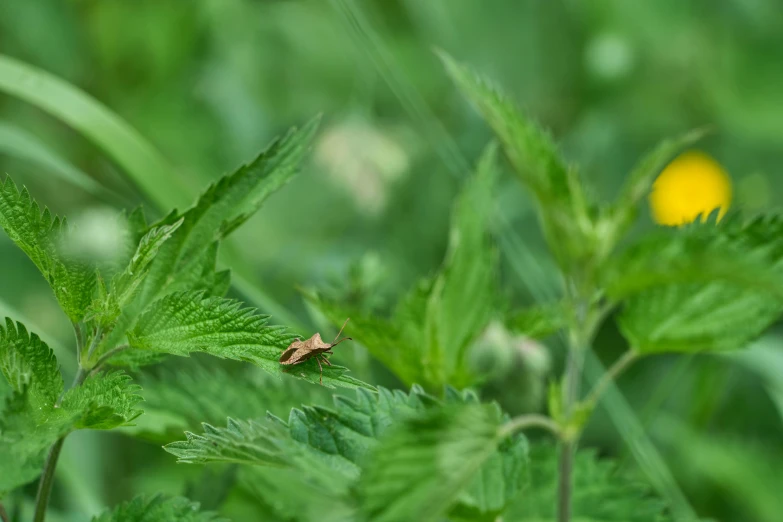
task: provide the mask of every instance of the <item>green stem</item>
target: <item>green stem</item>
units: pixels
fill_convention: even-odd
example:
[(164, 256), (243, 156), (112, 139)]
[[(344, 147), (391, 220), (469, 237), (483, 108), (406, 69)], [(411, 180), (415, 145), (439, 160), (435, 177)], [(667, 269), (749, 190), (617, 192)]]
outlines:
[(95, 364), (92, 369), (89, 373), (90, 376), (100, 371), (102, 365), (115, 355), (129, 348), (129, 345), (125, 344), (126, 345), (121, 345), (114, 348), (102, 355)]
[(586, 398), (585, 402), (594, 406), (612, 382), (616, 381), (620, 375), (632, 365), (636, 361), (640, 358), (640, 354), (632, 349), (623, 354), (603, 375), (590, 392)]
[[(570, 419), (574, 409), (579, 402), (582, 369), (586, 350), (588, 349), (595, 329), (600, 319), (600, 314), (596, 314), (594, 310), (590, 310), (589, 299), (585, 299), (582, 294), (574, 294), (575, 320), (569, 338), (567, 366), (564, 377), (563, 408), (567, 423)], [(558, 466), (558, 489), (557, 518), (558, 522), (571, 522), (571, 505), (574, 458), (578, 442), (579, 433), (571, 434), (568, 429), (561, 436), (559, 461)]]
[(88, 349), (86, 361), (89, 363), (95, 351), (98, 347), (103, 334), (103, 330), (101, 326), (98, 326), (96, 329), (95, 334), (91, 341), (89, 349)]
[(536, 414), (526, 414), (514, 418), (504, 425), (501, 431), (501, 436), (504, 438), (520, 430), (524, 430), (530, 428), (541, 428), (549, 431), (557, 437), (560, 433), (560, 428), (556, 422), (551, 418), (547, 416)]
[(10, 520), (6, 511), (2, 503), (0, 503), (0, 520), (2, 520), (2, 522), (10, 522)]
[[(33, 522), (44, 522), (48, 504), (54, 479), (54, 475), (59, 457), (66, 435), (64, 435), (57, 440), (50, 449), (45, 462), (36, 497), (36, 504)], [(80, 366), (73, 383), (72, 388), (80, 386), (88, 375), (84, 368)], [(61, 403), (62, 397), (57, 402), (57, 407)]]
[(574, 455), (577, 444), (573, 441), (562, 441), (560, 445), (560, 453), (558, 467), (558, 495), (557, 518), (558, 522), (570, 522), (571, 514), (572, 479)]

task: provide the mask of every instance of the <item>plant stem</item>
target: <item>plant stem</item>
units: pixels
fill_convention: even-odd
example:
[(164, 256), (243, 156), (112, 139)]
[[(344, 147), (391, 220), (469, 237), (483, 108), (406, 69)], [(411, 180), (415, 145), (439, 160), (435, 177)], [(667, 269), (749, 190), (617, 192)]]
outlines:
[(6, 511), (2, 503), (0, 503), (0, 520), (2, 520), (2, 522), (10, 522), (10, 520)]
[(97, 348), (99, 344), (103, 334), (103, 330), (101, 326), (98, 326), (96, 329), (95, 334), (91, 341), (90, 346), (88, 350), (86, 360), (89, 361), (92, 357), (93, 354)]
[[(59, 457), (66, 435), (64, 435), (57, 440), (50, 449), (45, 462), (36, 497), (36, 504), (33, 522), (44, 522), (53, 483), (55, 471)], [(80, 366), (71, 388), (79, 386), (82, 384), (87, 376), (87, 372), (84, 368)], [(62, 397), (57, 401), (57, 407), (61, 403)]]
[(44, 522), (54, 477), (54, 473), (56, 466), (65, 438), (66, 437), (62, 437), (54, 443), (49, 452), (45, 463), (36, 498), (36, 503), (35, 514), (33, 522)]
[(626, 352), (602, 375), (600, 379), (595, 385), (586, 398), (585, 402), (595, 405), (611, 383), (614, 381), (640, 357), (639, 353), (631, 349)]
[(529, 414), (516, 417), (512, 419), (502, 428), (501, 433), (502, 437), (508, 436), (517, 431), (535, 427), (545, 429), (553, 433), (554, 435), (559, 436), (560, 432), (560, 427), (549, 417), (537, 414)]
[[(575, 321), (571, 328), (569, 337), (568, 356), (564, 379), (563, 402), (563, 410), (569, 420), (575, 408), (579, 401), (580, 387), (582, 375), (582, 369), (585, 353), (589, 346), (598, 319), (593, 317), (589, 309), (589, 301), (577, 293), (574, 300)], [(557, 517), (558, 522), (571, 522), (571, 507), (573, 462), (579, 435), (566, 432), (561, 434), (560, 451), (558, 467), (558, 494)]]
[(576, 443), (572, 441), (562, 441), (560, 445), (560, 452), (558, 468), (558, 495), (557, 518), (558, 522), (570, 522), (571, 516), (572, 476), (574, 455)]
[(102, 365), (112, 357), (117, 354), (129, 348), (129, 345), (125, 344), (126, 345), (121, 345), (114, 348), (102, 355), (95, 364), (89, 374), (92, 375), (96, 373), (100, 370)]

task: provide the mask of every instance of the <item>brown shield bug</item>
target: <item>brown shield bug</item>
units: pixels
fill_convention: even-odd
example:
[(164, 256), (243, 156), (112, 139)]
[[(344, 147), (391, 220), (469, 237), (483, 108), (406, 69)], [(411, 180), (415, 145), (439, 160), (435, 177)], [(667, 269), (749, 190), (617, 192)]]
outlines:
[(345, 340), (352, 340), (349, 336), (338, 340), (349, 319), (346, 320), (332, 343), (328, 344), (321, 339), (320, 333), (314, 334), (310, 339), (303, 341), (298, 338), (281, 354), (279, 362), (284, 365), (296, 365), (313, 358), (318, 362), (320, 373), (319, 381), (322, 386), (323, 371), (322, 362), (330, 366), (331, 364), (325, 355), (334, 353), (330, 350), (338, 344)]

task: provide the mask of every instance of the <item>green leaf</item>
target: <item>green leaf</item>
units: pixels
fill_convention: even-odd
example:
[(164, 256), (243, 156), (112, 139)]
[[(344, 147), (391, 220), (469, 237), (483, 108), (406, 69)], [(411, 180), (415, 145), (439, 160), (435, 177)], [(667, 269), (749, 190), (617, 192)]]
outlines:
[(150, 496), (142, 495), (120, 505), (114, 509), (92, 518), (92, 522), (229, 522), (215, 513), (199, 511), (199, 505), (183, 497), (168, 497), (161, 495)]
[(46, 455), (50, 447), (57, 439), (68, 431), (69, 419), (50, 408), (42, 411), (32, 403), (28, 394), (23, 392), (14, 394), (4, 403), (0, 418), (0, 497), (6, 492), (10, 491), (35, 479), (41, 472)]
[(202, 290), (209, 296), (224, 296), (231, 284), (231, 274), (229, 270), (217, 271), (217, 264), (219, 245), (219, 241), (215, 241), (202, 252), (194, 262), (188, 264), (185, 270), (178, 273), (176, 279), (171, 282), (166, 291), (173, 293), (179, 291)]
[[(492, 425), (499, 425), (504, 418), (496, 405), (480, 406), (475, 394), (447, 391), (446, 405), (415, 386), (409, 394), (379, 388), (377, 394), (358, 389), (355, 401), (339, 396), (334, 398), (334, 408), (318, 406), (292, 409), (287, 422), (270, 415), (267, 420), (230, 421), (225, 429), (205, 424), (203, 434), (187, 433), (187, 440), (170, 444), (164, 448), (185, 463), (237, 462), (252, 466), (244, 484), (267, 505), (274, 505), (284, 516), (295, 517), (311, 516), (315, 511), (302, 505), (301, 496), (295, 494), (299, 487), (313, 497), (316, 504), (350, 512), (356, 501), (351, 492), (356, 487), (363, 488), (367, 466), (375, 466), (372, 456), (383, 451), (386, 436), (391, 436), (412, 419), (434, 412), (452, 412), (456, 408), (468, 407), (484, 410)], [(499, 451), (487, 458), (485, 465), (463, 482), (466, 487), (454, 503), (462, 514), (486, 514), (497, 511), (519, 492), (524, 475), (526, 440), (521, 436), (502, 442)], [(488, 483), (501, 489), (490, 491), (485, 488)], [(283, 475), (287, 476), (285, 487), (279, 483)], [(341, 519), (332, 515), (331, 521)]]
[[(527, 482), (528, 460), (528, 441), (521, 433), (503, 439), (496, 451), (489, 457), (474, 476), (469, 486), (463, 490), (454, 506), (449, 511), (449, 520), (494, 522), (517, 496)], [(458, 393), (450, 387), (447, 391), (447, 404), (479, 404), (478, 397), (470, 392)], [(493, 403), (497, 424), (505, 423), (509, 418)]]
[(115, 276), (112, 281), (110, 290), (103, 300), (93, 304), (93, 318), (100, 324), (105, 327), (112, 325), (120, 315), (121, 311), (131, 303), (136, 296), (149, 270), (151, 264), (162, 246), (182, 224), (182, 218), (172, 224), (153, 228), (145, 235), (140, 240), (137, 248), (125, 270)]
[(281, 466), (287, 462), (285, 453), (277, 447), (275, 430), (270, 430), (270, 427), (257, 420), (240, 421), (229, 418), (226, 428), (217, 428), (205, 423), (203, 425), (204, 433), (200, 435), (190, 432), (186, 432), (187, 441), (168, 444), (164, 449), (178, 458), (178, 462), (195, 464), (218, 463), (233, 463), (253, 465)]
[(135, 407), (141, 400), (141, 396), (137, 393), (142, 389), (137, 385), (132, 384), (131, 377), (121, 372), (112, 372), (105, 374), (98, 374), (88, 377), (82, 385), (71, 389), (64, 396), (61, 406), (62, 410), (74, 413), (74, 429), (110, 429), (127, 424), (143, 412)]
[[(576, 453), (573, 476), (572, 517), (573, 521), (596, 522), (664, 522), (672, 520), (666, 515), (665, 503), (651, 494), (651, 488), (634, 478), (618, 473), (616, 464), (611, 459), (597, 459), (594, 450), (581, 450)], [(530, 485), (504, 515), (505, 520), (540, 522), (556, 520), (557, 492), (558, 449), (550, 444), (538, 444), (530, 447)]]
[[(334, 325), (342, 325), (346, 318), (351, 317), (347, 330), (351, 337), (362, 344), (374, 357), (380, 361), (408, 386), (418, 382), (426, 383), (428, 387), (436, 380), (435, 376), (424, 374), (428, 370), (425, 366), (422, 354), (423, 332), (423, 323), (429, 291), (428, 285), (426, 293), (417, 300), (418, 309), (416, 313), (406, 314), (405, 318), (398, 321), (385, 319), (364, 313), (354, 308), (331, 301), (312, 293), (306, 293), (304, 297)], [(417, 334), (410, 334), (415, 329)]]
[[(179, 277), (192, 271), (192, 264), (200, 265), (204, 251), (210, 248), (214, 241), (224, 238), (257, 211), (266, 198), (286, 184), (297, 173), (302, 160), (318, 127), (319, 118), (314, 118), (300, 130), (293, 129), (283, 137), (275, 140), (252, 162), (241, 167), (231, 175), (225, 176), (209, 187), (194, 206), (182, 215), (183, 224), (170, 240), (161, 249), (148, 277), (145, 303), (170, 291), (170, 287)], [(159, 225), (172, 223), (181, 217), (175, 212), (162, 220)]]
[(324, 402), (332, 395), (322, 387), (302, 386), (299, 381), (291, 379), (276, 379), (252, 367), (243, 367), (243, 372), (230, 372), (220, 366), (196, 363), (184, 365), (178, 364), (176, 370), (158, 370), (153, 374), (142, 374), (140, 380), (144, 402), (144, 415), (137, 419), (135, 427), (123, 430), (145, 437), (167, 442), (172, 440), (169, 435), (198, 427), (201, 422), (216, 424), (224, 422), (226, 417), (240, 418), (254, 418), (267, 411), (280, 415), (301, 404)]
[(53, 408), (56, 402), (63, 391), (63, 381), (56, 358), (52, 350), (35, 334), (29, 334), (22, 323), (14, 323), (11, 319), (5, 318), (5, 328), (0, 324), (0, 370), (15, 393), (27, 392), (29, 399), (35, 408), (46, 410)]
[(454, 206), (448, 251), (443, 264), (434, 280), (423, 279), (400, 300), (390, 319), (383, 319), (311, 294), (304, 296), (335, 325), (341, 325), (347, 316), (351, 318), (348, 328), (352, 335), (406, 384), (422, 383), (429, 389), (440, 389), (448, 383), (461, 388), (476, 381), (465, 363), (467, 349), (489, 322), (494, 310), (497, 281), (498, 254), (489, 240), (487, 230), (492, 212), (492, 193), (496, 178), (496, 146), (490, 145), (485, 151), (479, 163), (475, 177), (468, 181)]
[[(133, 408), (140, 398), (135, 393), (139, 388), (129, 384), (129, 377), (116, 373), (105, 376), (100, 375), (87, 379), (82, 387), (73, 388), (66, 393), (60, 406), (50, 405), (46, 407), (36, 401), (28, 391), (16, 392), (7, 403), (0, 417), (0, 493), (13, 489), (35, 479), (41, 472), (46, 454), (51, 446), (60, 438), (77, 429), (108, 429), (127, 423), (141, 412)], [(35, 389), (36, 383), (32, 379), (27, 390)]]
[(703, 284), (681, 284), (652, 289), (628, 301), (625, 305), (619, 318), (620, 328), (632, 347), (641, 353), (722, 351), (743, 348), (767, 329), (783, 314), (783, 303), (767, 295), (719, 282)]
[(783, 228), (783, 219), (762, 217), (745, 223), (736, 218), (725, 219), (719, 224), (710, 221), (649, 237), (628, 250), (614, 266), (610, 266), (605, 277), (607, 294), (614, 299), (625, 298), (619, 320), (621, 329), (633, 348), (641, 353), (662, 352), (695, 352), (707, 350), (729, 350), (743, 347), (765, 330), (783, 314), (783, 246), (780, 239)]
[(358, 485), (359, 504), (363, 519), (377, 521), (417, 520), (422, 522), (439, 520), (494, 452), (499, 442), (499, 423), (494, 407), (479, 405), (453, 405), (433, 410), (404, 422), (390, 433), (374, 451)]
[(452, 219), (448, 250), (445, 261), (428, 298), (425, 330), (430, 341), (428, 357), (430, 364), (440, 366), (446, 377), (446, 382), (458, 387), (469, 385), (471, 380), (465, 365), (465, 353), (470, 344), (489, 322), (495, 303), (498, 256), (488, 237), (487, 230), (493, 208), (493, 190), (497, 174), (496, 160), (497, 148), (494, 144), (487, 147), (479, 163), (475, 177), (469, 181), (457, 200)]
[(640, 201), (649, 194), (655, 179), (670, 160), (680, 151), (686, 148), (702, 138), (706, 132), (700, 129), (689, 132), (677, 138), (664, 140), (639, 160), (629, 175), (610, 213), (610, 218), (613, 223), (613, 229), (610, 248), (625, 233), (632, 224), (637, 214)]
[(466, 98), (472, 102), (500, 139), (508, 156), (520, 177), (542, 203), (569, 203), (577, 197), (573, 192), (571, 177), (552, 139), (543, 130), (521, 114), (516, 104), (497, 86), (468, 67), (459, 63), (441, 51), (440, 56), (448, 73)]
[(29, 257), (44, 276), (52, 288), (61, 307), (74, 323), (82, 319), (90, 303), (95, 280), (93, 269), (82, 262), (64, 256), (61, 246), (67, 239), (67, 225), (64, 219), (52, 215), (45, 207), (42, 213), (40, 208), (32, 199), (25, 188), (20, 192), (10, 177), (0, 182), (0, 225), (19, 248)]
[[(384, 433), (392, 423), (438, 402), (417, 388), (410, 395), (380, 389), (377, 395), (364, 390), (357, 390), (357, 399), (353, 401), (342, 397), (334, 397), (335, 409), (317, 406), (291, 410), (287, 423), (271, 415), (266, 421), (229, 421), (227, 429), (205, 425), (203, 435), (187, 434), (187, 441), (169, 444), (163, 448), (180, 458), (180, 462), (241, 462), (253, 468), (243, 468), (245, 486), (266, 505), (270, 506), (284, 518), (302, 519), (345, 520), (341, 515), (350, 511), (349, 487), (359, 477), (359, 465), (373, 446), (377, 445), (377, 437)], [(303, 495), (309, 500), (302, 503)]]
[(779, 266), (783, 258), (783, 243), (779, 239), (783, 230), (783, 220), (775, 216), (761, 216), (746, 223), (737, 215), (728, 216), (717, 224), (714, 217), (703, 223), (696, 223), (678, 228), (662, 228), (646, 236), (616, 256), (602, 268), (601, 283), (608, 297), (617, 302), (648, 289), (671, 284), (721, 281), (741, 287), (769, 293), (783, 299), (783, 280)]
[[(298, 337), (283, 327), (268, 325), (269, 316), (255, 315), (255, 309), (242, 307), (242, 302), (216, 297), (204, 297), (203, 292), (179, 292), (167, 296), (153, 303), (139, 318), (136, 325), (128, 334), (129, 346), (135, 350), (186, 356), (193, 352), (203, 352), (218, 357), (251, 362), (277, 377), (285, 372), (315, 383), (319, 382), (319, 372), (317, 362), (313, 360), (285, 369), (279, 363), (280, 354)], [(323, 384), (329, 387), (370, 387), (362, 382), (345, 375), (346, 369), (338, 366), (328, 366), (323, 369)]]
[[(284, 450), (292, 445), (305, 450), (314, 462), (324, 462), (354, 477), (358, 476), (359, 464), (376, 441), (394, 422), (437, 404), (437, 400), (416, 387), (408, 394), (379, 388), (377, 394), (361, 389), (357, 390), (356, 401), (340, 396), (334, 396), (335, 409), (318, 406), (311, 406), (291, 410), (287, 424), (274, 416), (268, 421), (229, 421), (228, 428), (218, 428), (205, 424), (203, 435), (187, 434), (187, 440), (166, 445), (164, 449), (177, 456), (180, 462), (197, 463), (243, 459), (247, 464), (265, 464), (281, 462), (292, 456)], [(289, 465), (296, 466), (296, 462), (289, 460)]]
[(509, 330), (517, 334), (523, 335), (532, 339), (543, 339), (556, 333), (566, 327), (568, 323), (567, 308), (565, 304), (561, 302), (539, 304), (523, 309), (512, 312), (507, 318), (505, 323)]
[(63, 411), (54, 407), (63, 389), (63, 382), (53, 351), (34, 333), (28, 333), (24, 325), (6, 319), (5, 329), (0, 325), (0, 370), (10, 386), (11, 394), (7, 396), (0, 412), (0, 493), (11, 490), (36, 478), (40, 473), (47, 450), (60, 436), (68, 431), (70, 419)]
[(563, 267), (567, 267), (576, 259), (582, 258), (593, 249), (595, 240), (592, 220), (588, 211), (588, 203), (579, 178), (574, 170), (566, 167), (552, 139), (538, 126), (524, 116), (511, 99), (490, 81), (441, 52), (440, 56), (448, 72), (465, 97), (473, 103), (499, 138), (507, 155), (521, 180), (531, 191), (537, 200), (539, 213), (548, 243)]

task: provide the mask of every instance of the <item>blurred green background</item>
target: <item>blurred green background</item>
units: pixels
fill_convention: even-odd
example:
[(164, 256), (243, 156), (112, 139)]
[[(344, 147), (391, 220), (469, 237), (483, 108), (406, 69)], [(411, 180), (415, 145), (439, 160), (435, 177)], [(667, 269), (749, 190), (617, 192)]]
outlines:
[[(439, 47), (493, 77), (555, 136), (570, 163), (578, 166), (601, 197), (610, 198), (639, 155), (665, 137), (707, 124), (714, 131), (699, 145), (724, 166), (733, 178), (736, 209), (776, 210), (783, 142), (783, 14), (779, 0), (544, 1), (540, 0), (135, 0), (7, 0), (0, 2), (0, 52), (58, 76), (90, 94), (130, 123), (176, 168), (177, 180), (151, 178), (158, 201), (190, 201), (211, 181), (253, 157), (273, 137), (321, 112), (325, 117), (308, 166), (224, 246), (239, 284), (232, 293), (300, 330), (326, 329), (324, 321), (305, 306), (297, 287), (327, 289), (375, 309), (389, 306), (401, 291), (438, 267), (445, 253), (450, 203), (492, 134), (451, 84), (432, 50)], [(584, 443), (637, 468), (634, 456), (652, 461), (670, 495), (683, 497), (703, 517), (739, 522), (783, 520), (783, 351), (775, 331), (738, 356), (666, 357), (643, 362), (620, 381), (625, 401), (616, 395), (592, 422)], [(144, 202), (150, 217), (163, 214), (143, 190), (89, 140), (49, 114), (14, 97), (0, 94), (0, 170), (28, 187), (38, 201), (92, 231), (99, 250), (107, 215)], [(154, 436), (147, 443), (117, 434), (74, 434), (67, 442), (53, 502), (66, 520), (77, 520), (142, 491), (188, 492), (203, 502), (211, 479), (199, 469), (175, 465)], [(506, 175), (498, 192), (495, 230), (503, 261), (503, 285), (510, 303), (521, 305), (557, 298), (559, 284), (523, 188)], [(65, 373), (73, 372), (71, 329), (33, 264), (4, 235), (0, 237), (0, 313), (23, 321), (56, 349)], [(483, 391), (513, 413), (541, 408), (543, 384), (559, 363), (561, 346), (556, 338), (548, 347), (494, 337), (508, 369)], [(265, 399), (258, 406), (281, 414), (302, 401), (328, 401), (322, 390), (278, 389), (259, 380)], [(393, 387), (396, 382), (355, 347), (335, 355), (359, 377)], [(596, 352), (605, 365), (625, 348), (610, 320), (598, 337)], [(225, 511), (243, 521), (256, 507), (251, 499), (233, 494)], [(197, 372), (192, 361), (173, 361), (169, 366)], [(653, 227), (645, 208), (639, 228)]]

